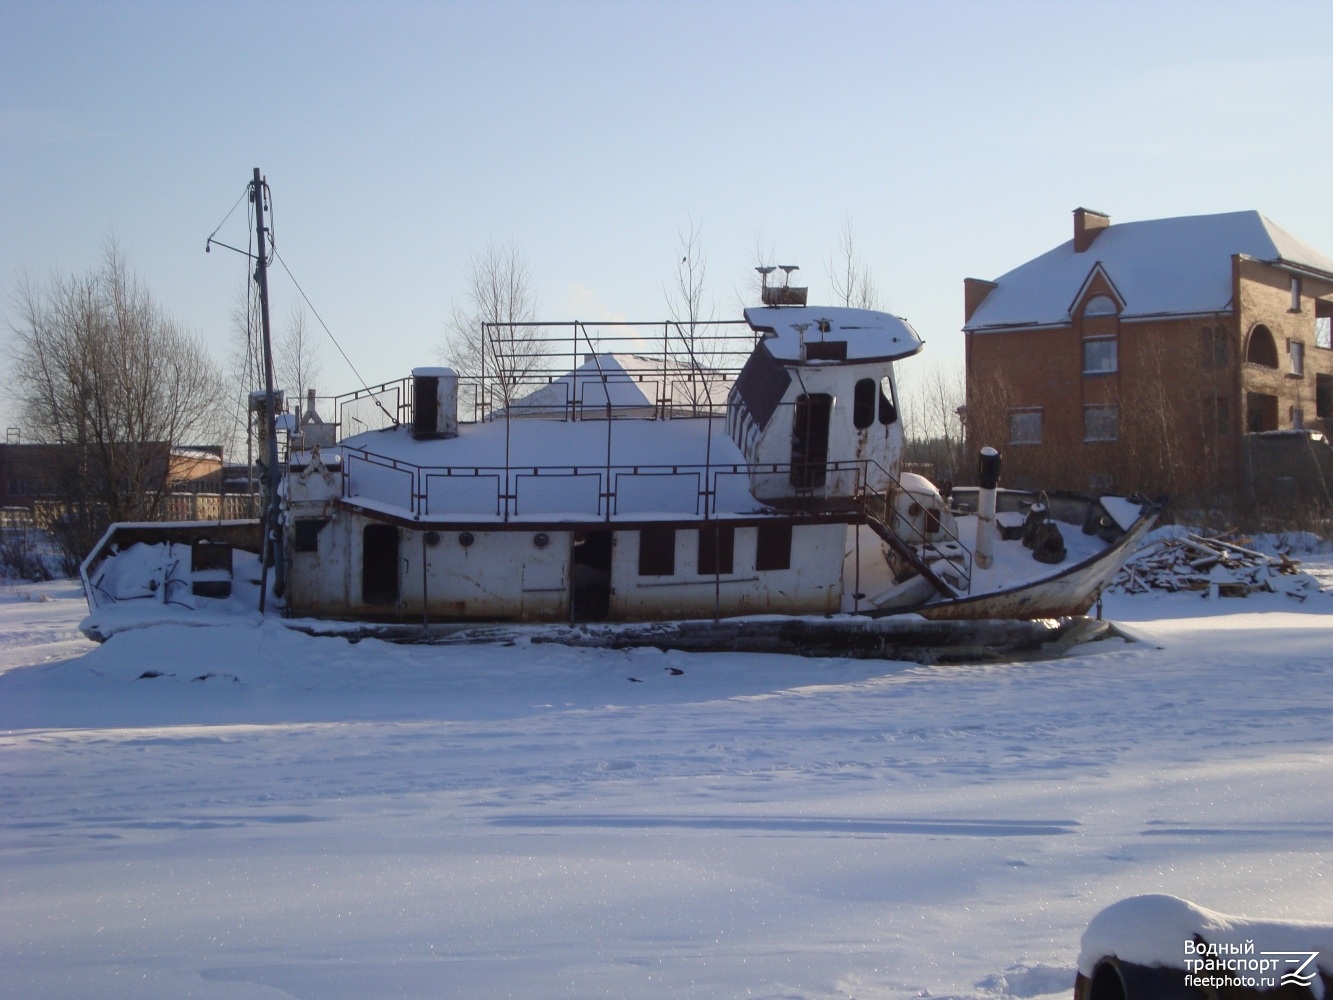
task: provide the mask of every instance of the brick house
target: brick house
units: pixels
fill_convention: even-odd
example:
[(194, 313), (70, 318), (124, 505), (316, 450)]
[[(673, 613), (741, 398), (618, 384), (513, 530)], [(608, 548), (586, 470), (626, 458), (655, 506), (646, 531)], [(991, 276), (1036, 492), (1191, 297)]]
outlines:
[(1075, 210), (1073, 239), (991, 281), (965, 279), (965, 318), (968, 437), (974, 445), (993, 444), (1005, 453), (1005, 479), (1009, 484), (1088, 491), (1142, 490), (1202, 499), (1272, 489), (1261, 473), (1270, 438), (1304, 438), (1304, 446), (1288, 454), (1312, 453), (1311, 482), (1323, 482), (1317, 477), (1333, 418), (1333, 261), (1253, 211), (1113, 224), (1107, 215), (1082, 208)]

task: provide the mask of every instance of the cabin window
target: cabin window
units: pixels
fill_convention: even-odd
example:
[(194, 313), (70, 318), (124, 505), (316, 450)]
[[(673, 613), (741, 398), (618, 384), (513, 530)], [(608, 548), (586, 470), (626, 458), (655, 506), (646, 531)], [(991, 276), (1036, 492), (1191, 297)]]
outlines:
[(1272, 334), (1266, 326), (1258, 325), (1251, 332), (1245, 358), (1247, 363), (1273, 369), (1278, 368), (1278, 359), (1275, 341)]
[(1118, 437), (1118, 407), (1113, 404), (1098, 404), (1084, 406), (1084, 442), (1107, 441), (1115, 441)]
[(649, 528), (639, 531), (639, 576), (671, 576), (675, 574), (675, 538), (676, 532), (674, 528)]
[(1228, 337), (1225, 329), (1220, 327), (1204, 327), (1202, 331), (1202, 366), (1207, 369), (1222, 369), (1227, 367), (1229, 360)]
[(294, 526), (294, 551), (299, 552), (313, 552), (318, 551), (318, 538), (321, 531), (329, 522), (329, 518), (296, 518)]
[(759, 524), (757, 531), (756, 564), (756, 571), (789, 570), (791, 565), (792, 527), (790, 523)]
[(708, 525), (698, 531), (698, 573), (704, 575), (732, 574), (734, 559), (734, 526)]
[(1009, 413), (1009, 444), (1040, 444), (1042, 440), (1042, 434), (1043, 412), (1041, 408), (1012, 409)]
[(1117, 342), (1115, 338), (1091, 338), (1083, 340), (1083, 375), (1107, 374), (1116, 372), (1118, 360)]
[(1304, 343), (1300, 341), (1292, 340), (1288, 342), (1288, 349), (1291, 375), (1299, 377), (1304, 377)]
[(832, 395), (821, 394), (804, 394), (798, 397), (794, 406), (792, 438), (791, 483), (796, 488), (806, 489), (822, 487), (826, 483), (828, 443)]
[(874, 422), (877, 400), (877, 389), (874, 379), (861, 379), (855, 384), (853, 403), (853, 423), (856, 429), (863, 430), (867, 428)]
[(878, 419), (881, 424), (887, 426), (893, 424), (897, 419), (897, 411), (892, 399), (892, 383), (887, 375), (880, 380), (880, 391), (878, 403)]
[(395, 605), (399, 597), (399, 531), (394, 525), (370, 524), (363, 529), (362, 560), (362, 600), (369, 605)]

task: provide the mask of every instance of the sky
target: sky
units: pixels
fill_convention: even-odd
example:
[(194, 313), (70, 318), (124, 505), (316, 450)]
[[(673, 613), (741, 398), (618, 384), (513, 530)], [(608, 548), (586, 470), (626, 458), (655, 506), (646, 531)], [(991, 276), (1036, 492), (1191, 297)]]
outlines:
[[(1206, 2), (666, 3), (0, 2), (0, 280), (7, 342), (17, 282), (89, 272), (112, 238), (163, 307), (223, 359), (234, 345), (231, 314), (247, 280), (245, 258), (203, 246), (225, 217), (218, 239), (245, 246), (245, 211), (227, 215), (257, 166), (271, 187), (278, 252), (361, 376), (324, 343), (321, 395), (400, 378), (416, 365), (436, 363), (451, 305), (463, 295), (470, 259), (492, 242), (514, 242), (531, 268), (541, 319), (663, 319), (683, 229), (699, 227), (711, 302), (719, 318), (738, 318), (759, 247), (800, 266), (813, 303), (832, 301), (828, 269), (847, 225), (887, 309), (910, 320), (928, 345), (916, 366), (961, 366), (964, 277), (993, 278), (1071, 237), (1073, 208), (1086, 205), (1120, 221), (1254, 209), (1325, 253), (1333, 253), (1333, 200), (1326, 182), (1333, 144), (1321, 114), (1332, 67), (1333, 4)], [(300, 299), (280, 267), (272, 280), (274, 322), (281, 328)], [(11, 395), (0, 393), (6, 426), (18, 420)]]

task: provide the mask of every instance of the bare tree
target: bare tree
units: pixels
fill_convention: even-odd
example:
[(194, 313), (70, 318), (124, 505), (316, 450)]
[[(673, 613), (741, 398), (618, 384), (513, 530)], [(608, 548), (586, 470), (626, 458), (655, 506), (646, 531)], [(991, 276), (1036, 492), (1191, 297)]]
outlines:
[(869, 268), (856, 252), (853, 228), (850, 218), (845, 218), (839, 237), (839, 248), (837, 254), (828, 263), (828, 275), (832, 286), (834, 302), (843, 306), (870, 309), (880, 309), (878, 291)]
[(322, 369), (322, 360), (319, 354), (317, 339), (310, 333), (303, 310), (298, 306), (293, 306), (286, 329), (276, 345), (274, 352), (275, 382), (287, 391), (289, 405), (293, 405), (299, 415), (302, 411), (307, 390), (314, 388)]
[(728, 344), (721, 338), (716, 319), (716, 308), (707, 291), (707, 258), (703, 249), (701, 224), (687, 215), (687, 226), (678, 229), (678, 241), (676, 249), (679, 259), (675, 266), (671, 283), (663, 288), (667, 310), (679, 342), (679, 350), (668, 360), (688, 370), (686, 374), (672, 378), (691, 407), (696, 409), (712, 402), (726, 376), (721, 373), (728, 363)]
[(962, 369), (950, 370), (936, 366), (925, 371), (922, 381), (899, 387), (904, 409), (904, 427), (907, 434), (907, 459), (911, 463), (930, 467), (930, 476), (938, 481), (962, 482), (969, 474), (968, 457), (964, 437), (963, 413), (966, 394), (964, 377)]
[(485, 250), (473, 256), (470, 263), (467, 288), (462, 301), (454, 300), (444, 340), (438, 352), (442, 360), (450, 364), (464, 377), (480, 380), (498, 390), (507, 406), (515, 387), (543, 366), (537, 342), (539, 331), (535, 321), (536, 302), (530, 269), (512, 238), (507, 244), (489, 243)]
[(134, 275), (116, 245), (108, 243), (98, 269), (84, 276), (53, 277), (43, 286), (25, 280), (15, 294), (17, 325), (12, 325), (15, 391), (23, 409), (26, 435), (49, 447), (49, 473), (61, 509), (59, 538), (69, 557), (85, 553), (108, 521), (153, 520), (162, 515), (165, 495), (175, 486), (170, 475), (172, 446), (215, 444), (221, 433), (221, 375), (202, 343), (170, 319)]

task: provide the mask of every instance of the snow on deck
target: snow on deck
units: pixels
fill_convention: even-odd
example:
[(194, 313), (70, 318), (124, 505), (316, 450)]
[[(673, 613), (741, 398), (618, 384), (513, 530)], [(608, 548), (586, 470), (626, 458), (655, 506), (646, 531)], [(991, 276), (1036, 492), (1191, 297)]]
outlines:
[(751, 495), (746, 462), (719, 419), (681, 418), (568, 421), (521, 419), (460, 425), (457, 439), (416, 440), (406, 426), (351, 436), (325, 454), (343, 456), (349, 498), (361, 498), (383, 509), (402, 509), (428, 516), (468, 516), (483, 519), (504, 517), (504, 495), (513, 495), (510, 515), (595, 517), (605, 515), (609, 492), (612, 517), (656, 514), (687, 517), (704, 516), (705, 490), (715, 490), (709, 514), (748, 514), (766, 509)]

